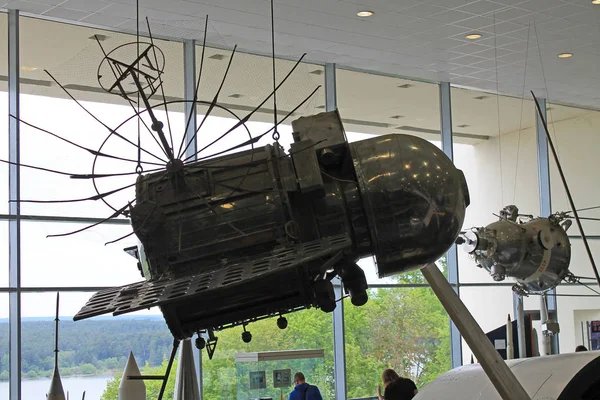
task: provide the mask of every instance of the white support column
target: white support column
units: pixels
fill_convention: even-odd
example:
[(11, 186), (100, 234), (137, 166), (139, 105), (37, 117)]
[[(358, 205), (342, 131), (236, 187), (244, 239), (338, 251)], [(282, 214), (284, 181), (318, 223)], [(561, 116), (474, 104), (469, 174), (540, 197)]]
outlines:
[(20, 206), (18, 202), (20, 198), (20, 142), (19, 121), (15, 119), (20, 117), (19, 96), (20, 92), (19, 83), (19, 10), (9, 10), (8, 17), (8, 73), (9, 114), (17, 117), (9, 118), (8, 134), (9, 148), (9, 161), (15, 164), (9, 165), (9, 199), (14, 201), (9, 203), (9, 214), (13, 217), (8, 221), (9, 229), (9, 357), (9, 381), (10, 385), (9, 400), (21, 400), (21, 304), (20, 249)]
[[(333, 312), (333, 335), (334, 357), (334, 373), (335, 395), (335, 400), (346, 400), (346, 374), (345, 351), (344, 316), (344, 305), (343, 301), (339, 301), (336, 308)], [(325, 89), (326, 111), (332, 111), (337, 109), (336, 87), (335, 64), (325, 64)], [(343, 295), (343, 289), (341, 281), (336, 277), (332, 282), (334, 286), (335, 298), (340, 299)]]
[(513, 292), (513, 301), (514, 317), (517, 322), (517, 340), (519, 347), (519, 351), (518, 358), (527, 358), (526, 347), (526, 339), (524, 321), (524, 308), (523, 297)]

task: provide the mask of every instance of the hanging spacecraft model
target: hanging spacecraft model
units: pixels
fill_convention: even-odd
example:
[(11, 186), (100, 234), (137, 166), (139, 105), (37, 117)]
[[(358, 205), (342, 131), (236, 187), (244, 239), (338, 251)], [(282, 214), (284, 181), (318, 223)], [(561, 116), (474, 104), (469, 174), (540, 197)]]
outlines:
[[(198, 334), (196, 345), (212, 355), (218, 339), (213, 332), (239, 325), (244, 326), (243, 341), (250, 342), (251, 334), (244, 328), (253, 321), (278, 316), (277, 326), (283, 330), (288, 324), (284, 314), (315, 306), (328, 313), (337, 308), (332, 279), (339, 277), (354, 306), (368, 302), (367, 282), (363, 271), (356, 263), (360, 258), (374, 256), (380, 278), (424, 267), (440, 258), (454, 243), (462, 227), (469, 196), (464, 175), (442, 151), (428, 141), (409, 135), (385, 135), (349, 144), (337, 110), (296, 119), (292, 124), (294, 142), (287, 153), (280, 145), (278, 127), (316, 93), (318, 87), (284, 117), (278, 119), (275, 94), (302, 61), (302, 56), (278, 84), (273, 66), (273, 92), (242, 118), (218, 101), (236, 51), (232, 51), (219, 88), (210, 102), (198, 99), (202, 62), (193, 99), (167, 101), (162, 89), (165, 58), (150, 36), (150, 42), (131, 42), (107, 51), (96, 36), (104, 57), (97, 72), (98, 84), (106, 91), (128, 101), (135, 113), (116, 128), (108, 127), (76, 100), (48, 71), (49, 75), (79, 106), (109, 131), (98, 150), (90, 149), (38, 128), (94, 156), (91, 174), (68, 174), (72, 179), (92, 181), (97, 194), (86, 199), (50, 200), (56, 202), (101, 200), (115, 212), (106, 220), (122, 216), (129, 218), (140, 245), (126, 250), (137, 258), (143, 281), (97, 292), (73, 319), (79, 320), (109, 313), (120, 315), (159, 306), (176, 342)], [(211, 111), (220, 110), (237, 120), (231, 128), (197, 152), (193, 144)], [(166, 105), (179, 105), (190, 111), (199, 105), (208, 107), (200, 123), (191, 122), (195, 111), (189, 112), (179, 151), (175, 151)], [(245, 123), (272, 98), (274, 113), (274, 126), (262, 135), (252, 135)], [(136, 183), (100, 194), (96, 180), (137, 174)], [(135, 172), (98, 173), (97, 160), (118, 160), (136, 164)], [(135, 185), (136, 197), (122, 207), (110, 205), (107, 196)], [(142, 140), (142, 126), (146, 128), (143, 137), (153, 139), (167, 159), (145, 150)], [(125, 123), (137, 119), (137, 141), (126, 138)], [(210, 147), (225, 137), (237, 143), (226, 150), (216, 152)], [(134, 148), (138, 160), (128, 155), (109, 154), (107, 149)], [(273, 144), (255, 148), (258, 141), (272, 130)], [(240, 143), (236, 128), (246, 129), (249, 138)], [(167, 115), (166, 124), (159, 120), (163, 107)], [(161, 162), (147, 162), (146, 155), (153, 156)], [(97, 223), (74, 232), (52, 236), (63, 236), (91, 228)], [(150, 101), (157, 92), (162, 93), (162, 99)], [(115, 146), (106, 145), (111, 139), (120, 140)], [(145, 174), (143, 165), (153, 167)]]
[(460, 233), (457, 241), (473, 258), (477, 266), (486, 269), (495, 281), (502, 281), (507, 277), (513, 277), (517, 282), (513, 288), (518, 294), (542, 293), (555, 287), (570, 275), (568, 270), (571, 256), (571, 245), (566, 232), (573, 222), (563, 213), (556, 213), (546, 218), (527, 215), (520, 215), (517, 206), (511, 205), (503, 208), (500, 212), (498, 220), (484, 227), (474, 228)]
[[(199, 332), (207, 332), (211, 342), (215, 331), (269, 317), (280, 316), (277, 326), (284, 328), (288, 325), (282, 314), (315, 306), (329, 313), (337, 307), (331, 278), (339, 276), (354, 305), (360, 306), (368, 300), (365, 274), (356, 262), (360, 257), (375, 256), (380, 278), (419, 268), (440, 258), (454, 242), (461, 229), (469, 196), (464, 176), (440, 149), (425, 140), (410, 135), (386, 135), (348, 144), (338, 112), (327, 112), (293, 121), (294, 141), (288, 155), (276, 144), (184, 165), (179, 159), (169, 162), (165, 171), (139, 176), (136, 184), (137, 200), (131, 211), (131, 222), (141, 244), (136, 252), (144, 281), (101, 291), (95, 295), (74, 318), (78, 320), (108, 313), (119, 315), (159, 305), (172, 334), (178, 339), (185, 339)], [(250, 341), (249, 331), (243, 340)]]

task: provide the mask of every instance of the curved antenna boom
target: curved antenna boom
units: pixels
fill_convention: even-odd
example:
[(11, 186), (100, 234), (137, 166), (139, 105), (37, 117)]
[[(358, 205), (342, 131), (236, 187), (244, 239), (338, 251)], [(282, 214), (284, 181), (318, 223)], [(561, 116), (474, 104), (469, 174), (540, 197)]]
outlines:
[(567, 195), (570, 206), (579, 229), (581, 233), (582, 239), (592, 267), (595, 276), (599, 286), (600, 286), (600, 275), (596, 266), (592, 253), (579, 216), (564, 174), (555, 148), (550, 135), (546, 121), (541, 110), (540, 105), (533, 91), (531, 91), (540, 119), (542, 122), (549, 146), (552, 152), (564, 188)]

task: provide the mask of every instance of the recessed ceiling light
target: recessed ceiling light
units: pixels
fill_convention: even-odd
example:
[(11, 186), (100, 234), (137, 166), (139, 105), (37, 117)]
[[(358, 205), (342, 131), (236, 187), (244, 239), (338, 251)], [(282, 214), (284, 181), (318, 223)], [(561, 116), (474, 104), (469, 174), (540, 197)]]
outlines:
[(569, 58), (573, 56), (573, 54), (571, 53), (562, 53), (557, 56), (562, 59), (567, 58)]
[(596, 4), (596, 5), (600, 4), (600, 0), (592, 0), (591, 2), (592, 4)]
[(369, 17), (373, 15), (374, 13), (373, 11), (365, 10), (361, 11), (360, 10), (357, 14), (357, 16), (362, 17)]
[(466, 35), (466, 39), (470, 40), (474, 40), (479, 39), (483, 36), (482, 35), (477, 33), (474, 33)]
[(232, 94), (227, 97), (234, 98), (240, 98), (244, 96), (241, 94), (240, 94), (234, 93), (236, 94)]
[(37, 67), (22, 66), (21, 65), (20, 70), (26, 72), (30, 72), (34, 71), (38, 69)]

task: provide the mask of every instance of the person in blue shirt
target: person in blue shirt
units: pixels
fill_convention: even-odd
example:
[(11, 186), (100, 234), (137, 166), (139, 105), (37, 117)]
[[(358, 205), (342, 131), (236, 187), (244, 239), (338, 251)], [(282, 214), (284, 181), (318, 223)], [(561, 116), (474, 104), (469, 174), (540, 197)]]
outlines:
[(294, 376), (294, 382), (295, 386), (294, 390), (290, 393), (289, 400), (323, 400), (323, 399), (317, 386), (306, 383), (304, 374), (301, 372), (297, 372)]

